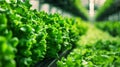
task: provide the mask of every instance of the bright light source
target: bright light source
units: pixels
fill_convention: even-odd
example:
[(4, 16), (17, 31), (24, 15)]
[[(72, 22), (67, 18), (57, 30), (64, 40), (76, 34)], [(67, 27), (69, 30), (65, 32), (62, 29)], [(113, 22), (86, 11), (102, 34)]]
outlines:
[(89, 11), (90, 17), (93, 17), (94, 15), (94, 0), (89, 0), (90, 4), (89, 2), (89, 6), (90, 10)]

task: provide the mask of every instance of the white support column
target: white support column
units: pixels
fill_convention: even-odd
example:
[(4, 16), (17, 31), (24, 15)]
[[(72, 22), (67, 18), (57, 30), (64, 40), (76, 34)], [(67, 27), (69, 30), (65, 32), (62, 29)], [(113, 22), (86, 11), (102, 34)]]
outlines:
[(94, 15), (94, 0), (90, 0), (89, 3), (90, 1), (89, 6), (90, 10), (89, 11), (90, 17), (93, 17)]

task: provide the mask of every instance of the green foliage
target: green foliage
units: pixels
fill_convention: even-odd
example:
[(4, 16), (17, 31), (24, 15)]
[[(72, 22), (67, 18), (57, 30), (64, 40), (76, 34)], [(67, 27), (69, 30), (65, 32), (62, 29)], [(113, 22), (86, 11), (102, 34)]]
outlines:
[[(78, 43), (78, 47), (77, 47), (71, 52), (70, 53), (67, 57), (68, 58), (64, 58), (64, 57), (60, 60), (57, 62), (57, 66), (60, 67), (111, 67), (111, 66), (115, 67), (119, 67), (120, 63), (119, 59), (120, 60), (119, 52), (120, 54), (120, 41), (119, 43), (120, 39), (118, 38), (114, 38), (109, 35), (108, 34), (97, 29), (91, 26), (91, 28), (90, 26), (86, 34), (80, 37), (80, 41)], [(94, 33), (93, 31), (94, 29)]]
[[(73, 19), (63, 17), (58, 14), (48, 14), (44, 12), (39, 12), (35, 10), (32, 10), (30, 9), (31, 5), (29, 4), (29, 0), (25, 0), (25, 2), (18, 1), (14, 0), (6, 1), (2, 0), (4, 1), (0, 1), (0, 28), (0, 41), (1, 45), (0, 54), (0, 67), (16, 67), (14, 66), (21, 67), (30, 67), (30, 66), (34, 67), (34, 66), (37, 62), (42, 60), (45, 58), (59, 58), (58, 53), (63, 51), (71, 49), (74, 44), (75, 46), (77, 39), (78, 41), (78, 37), (85, 33), (82, 32), (77, 32), (73, 30), (75, 29), (77, 30), (82, 28), (77, 27), (76, 21)], [(5, 65), (7, 66), (2, 66)], [(83, 34), (80, 34), (81, 33)]]
[(0, 21), (1, 19), (0, 24), (0, 67), (16, 67), (16, 63), (14, 59), (15, 58), (15, 54), (17, 50), (16, 51), (16, 47), (18, 43), (18, 39), (17, 38), (12, 36), (12, 31), (7, 29), (7, 18), (5, 14), (1, 14), (0, 12)]
[(11, 38), (11, 40), (7, 40), (7, 38), (2, 36), (0, 36), (0, 55), (1, 53), (0, 58), (0, 67), (7, 67), (11, 66), (12, 67), (16, 67), (16, 63), (14, 59), (15, 57), (15, 55), (14, 55), (16, 51), (16, 47), (15, 49), (17, 42), (18, 44), (18, 39), (16, 38)]
[(115, 37), (116, 36), (120, 36), (120, 23), (118, 22), (99, 22), (101, 23), (96, 23), (96, 27), (97, 27), (102, 30), (107, 32), (111, 35)]

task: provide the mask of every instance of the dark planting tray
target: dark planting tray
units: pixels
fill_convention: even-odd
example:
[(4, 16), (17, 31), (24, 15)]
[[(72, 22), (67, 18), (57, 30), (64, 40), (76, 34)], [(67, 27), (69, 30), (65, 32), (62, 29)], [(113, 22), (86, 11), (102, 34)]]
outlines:
[(66, 50), (59, 54), (59, 58), (53, 59), (55, 58), (48, 58), (42, 59), (44, 60), (39, 62), (34, 66), (37, 67), (57, 67), (57, 66), (56, 62), (63, 57), (67, 57), (67, 55), (71, 52), (72, 48), (71, 50)]

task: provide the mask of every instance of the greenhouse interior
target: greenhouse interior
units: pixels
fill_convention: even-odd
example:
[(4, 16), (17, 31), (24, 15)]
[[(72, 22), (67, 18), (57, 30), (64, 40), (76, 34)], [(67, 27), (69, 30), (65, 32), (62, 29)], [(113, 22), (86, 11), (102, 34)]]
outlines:
[(0, 0), (0, 67), (120, 67), (120, 0)]

